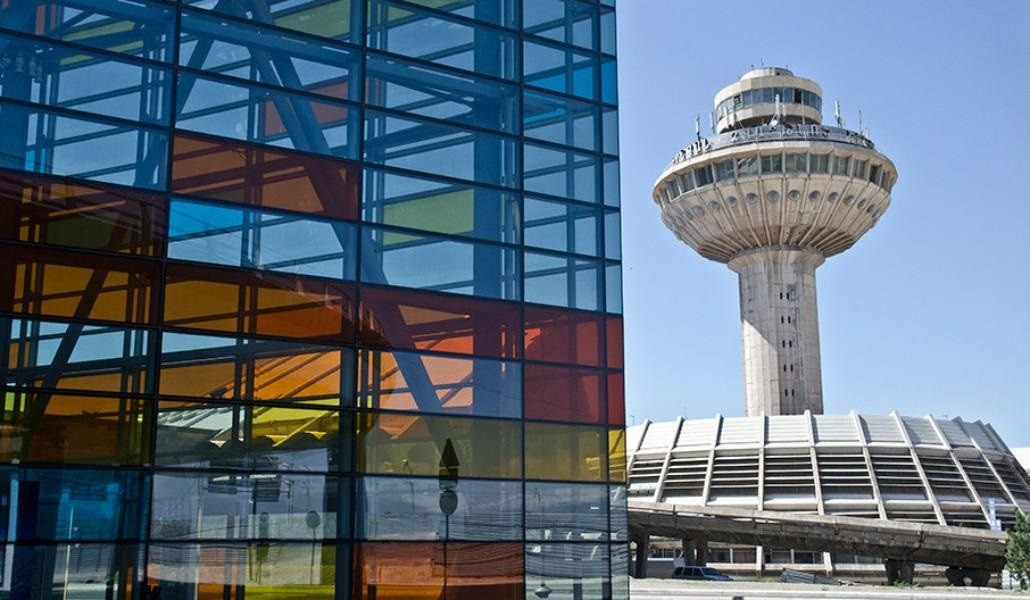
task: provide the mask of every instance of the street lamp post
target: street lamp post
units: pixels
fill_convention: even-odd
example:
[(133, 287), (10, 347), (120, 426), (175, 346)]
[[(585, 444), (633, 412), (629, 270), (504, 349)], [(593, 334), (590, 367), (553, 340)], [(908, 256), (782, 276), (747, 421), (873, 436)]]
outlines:
[(438, 474), (440, 489), (439, 506), (445, 517), (445, 532), (443, 545), (444, 553), (444, 563), (443, 586), (441, 597), (446, 597), (447, 582), (447, 545), (449, 538), (449, 518), (456, 511), (458, 504), (458, 497), (455, 491), (458, 484), (460, 465), (451, 439), (447, 438), (439, 464)]

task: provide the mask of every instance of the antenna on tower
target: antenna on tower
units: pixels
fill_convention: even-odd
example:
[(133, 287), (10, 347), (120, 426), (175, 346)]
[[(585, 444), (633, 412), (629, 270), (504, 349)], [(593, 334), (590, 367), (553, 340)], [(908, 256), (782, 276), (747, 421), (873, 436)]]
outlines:
[(716, 131), (717, 120), (715, 111), (710, 111), (710, 126), (713, 135)]
[(701, 133), (700, 116), (697, 112), (695, 122), (695, 130), (696, 136), (699, 142), (701, 139)]
[(858, 125), (860, 134), (863, 130), (863, 125), (862, 112), (860, 108), (858, 111)]
[(772, 118), (770, 122), (770, 126), (775, 126), (779, 124), (781, 116), (781, 99), (780, 94), (776, 93), (774, 97), (774, 113)]
[(839, 100), (835, 100), (834, 103), (835, 107), (834, 112), (835, 120), (838, 127), (843, 127), (842, 122)]

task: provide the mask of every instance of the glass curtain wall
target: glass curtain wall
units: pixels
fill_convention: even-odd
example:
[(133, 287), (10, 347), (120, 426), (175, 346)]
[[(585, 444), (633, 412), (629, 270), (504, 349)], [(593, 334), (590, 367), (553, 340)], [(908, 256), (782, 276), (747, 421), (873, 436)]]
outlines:
[(628, 599), (617, 114), (614, 0), (0, 0), (0, 568), (0, 597), (16, 598), (224, 599), (295, 598)]

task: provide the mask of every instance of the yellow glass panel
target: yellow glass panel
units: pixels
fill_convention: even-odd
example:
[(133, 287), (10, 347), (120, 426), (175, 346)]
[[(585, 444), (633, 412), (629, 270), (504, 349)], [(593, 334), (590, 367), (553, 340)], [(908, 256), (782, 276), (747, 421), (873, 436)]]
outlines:
[(526, 423), (525, 429), (526, 443), (526, 479), (585, 481), (604, 481), (607, 475), (606, 432), (601, 428), (556, 424)]
[(609, 481), (623, 483), (627, 481), (626, 462), (626, 442), (625, 429), (610, 429), (608, 432), (608, 443)]

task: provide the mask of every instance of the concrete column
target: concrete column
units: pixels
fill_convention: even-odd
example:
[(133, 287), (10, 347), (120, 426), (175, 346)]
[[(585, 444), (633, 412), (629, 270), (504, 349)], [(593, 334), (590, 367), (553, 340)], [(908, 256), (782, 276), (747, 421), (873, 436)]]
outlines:
[(826, 259), (814, 250), (790, 248), (748, 250), (729, 261), (728, 266), (739, 275), (739, 282), (746, 412), (747, 416), (793, 414), (802, 414), (806, 409), (817, 415), (823, 413), (815, 271)]
[(884, 564), (886, 572), (887, 582), (890, 585), (897, 583), (913, 584), (914, 570), (915, 563), (909, 560), (889, 559), (885, 559)]
[(756, 552), (755, 565), (756, 572), (758, 576), (762, 576), (764, 573), (764, 547), (760, 545), (755, 547)]
[(683, 558), (685, 562), (685, 566), (694, 566), (696, 561), (696, 553), (697, 547), (695, 541), (689, 538), (683, 538), (681, 541), (681, 550)]
[(645, 534), (643, 537), (637, 540), (634, 574), (636, 578), (647, 578), (647, 566), (649, 550), (649, 535)]
[(706, 540), (696, 540), (696, 552), (695, 565), (700, 566), (707, 566), (707, 559), (708, 549)]

